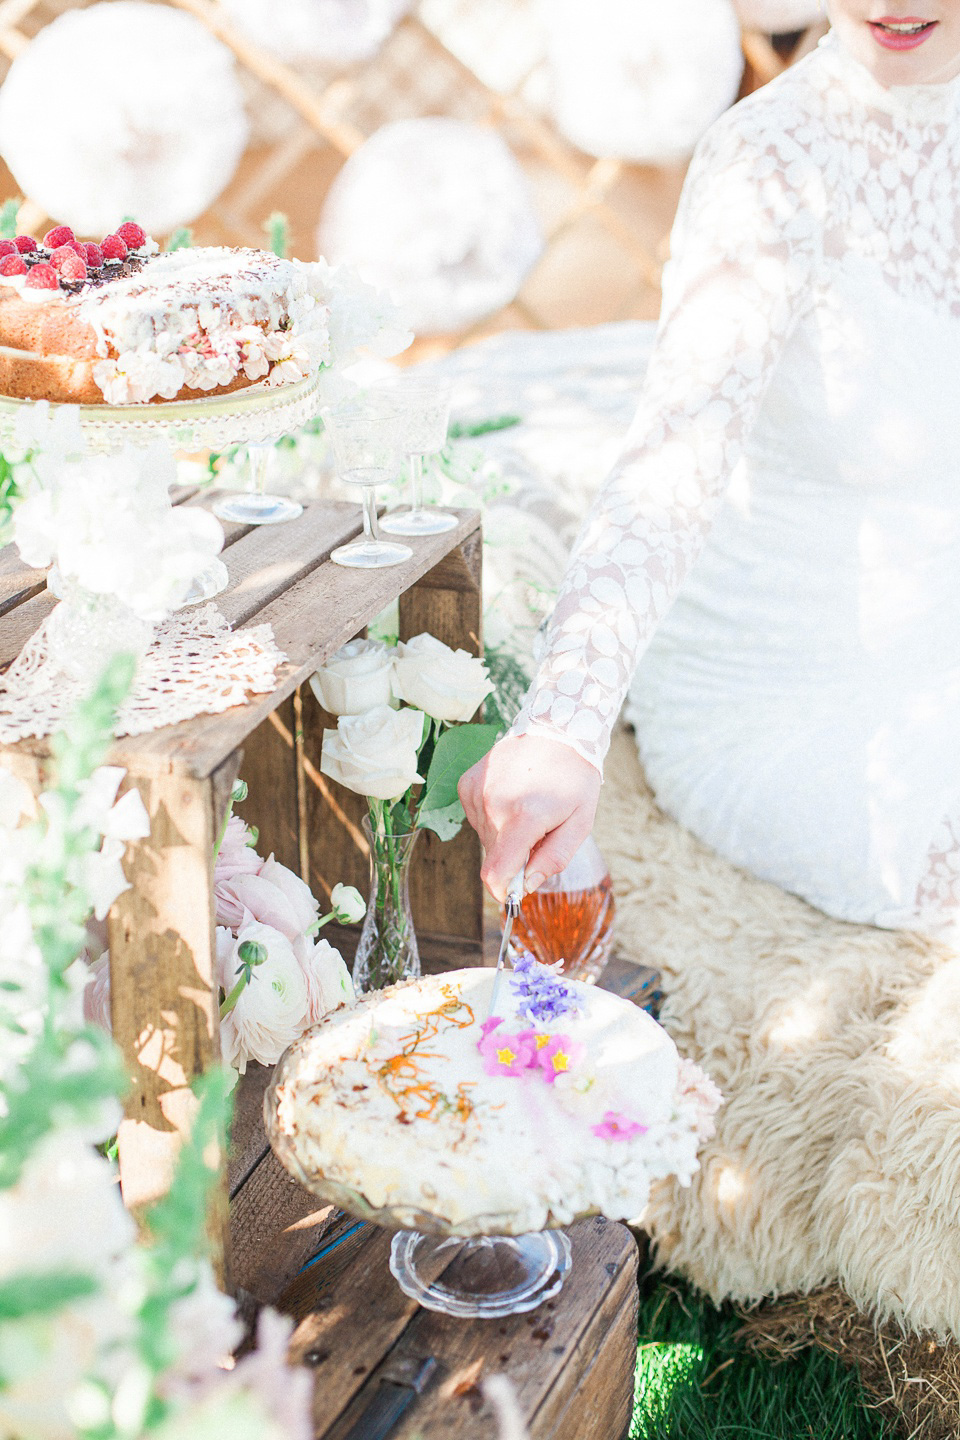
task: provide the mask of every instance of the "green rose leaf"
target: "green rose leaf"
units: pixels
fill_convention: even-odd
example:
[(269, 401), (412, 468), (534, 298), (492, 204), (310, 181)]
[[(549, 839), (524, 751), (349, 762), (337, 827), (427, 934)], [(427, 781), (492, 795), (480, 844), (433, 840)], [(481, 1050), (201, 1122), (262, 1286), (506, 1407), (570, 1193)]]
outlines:
[(459, 832), (466, 815), (459, 799), (451, 805), (439, 809), (421, 810), (419, 817), (419, 828), (428, 829), (437, 834), (443, 842), (455, 837)]
[(424, 812), (446, 810), (458, 801), (457, 786), (462, 775), (486, 755), (502, 732), (498, 725), (463, 724), (445, 731), (437, 742), (427, 776), (426, 784), (420, 807), (419, 825), (424, 826)]

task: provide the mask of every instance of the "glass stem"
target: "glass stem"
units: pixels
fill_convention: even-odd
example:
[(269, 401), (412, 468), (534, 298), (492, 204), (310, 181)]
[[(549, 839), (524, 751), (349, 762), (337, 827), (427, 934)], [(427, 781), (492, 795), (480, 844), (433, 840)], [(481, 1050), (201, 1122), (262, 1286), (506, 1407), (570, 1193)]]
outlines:
[(248, 461), (251, 475), (254, 482), (254, 491), (258, 498), (262, 499), (265, 494), (268, 462), (271, 447), (261, 444), (251, 444), (248, 448)]
[(366, 541), (372, 544), (379, 544), (379, 533), (376, 500), (376, 488), (372, 486), (363, 486), (363, 515), (364, 537)]
[(423, 507), (423, 481), (424, 475), (423, 458), (422, 454), (411, 454), (408, 461), (409, 465), (411, 486), (411, 509), (413, 514), (419, 514)]

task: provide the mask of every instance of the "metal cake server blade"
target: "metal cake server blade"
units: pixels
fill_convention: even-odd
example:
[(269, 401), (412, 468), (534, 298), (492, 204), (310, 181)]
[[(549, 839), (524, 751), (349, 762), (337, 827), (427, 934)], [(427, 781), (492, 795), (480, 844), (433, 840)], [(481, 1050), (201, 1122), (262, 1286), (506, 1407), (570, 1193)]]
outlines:
[(505, 900), (505, 919), (495, 976), (486, 1018), (489, 1019), (493, 1013), (497, 997), (506, 954), (514, 920), (520, 913), (524, 891), (525, 865), (520, 872), (514, 877), (507, 889)]

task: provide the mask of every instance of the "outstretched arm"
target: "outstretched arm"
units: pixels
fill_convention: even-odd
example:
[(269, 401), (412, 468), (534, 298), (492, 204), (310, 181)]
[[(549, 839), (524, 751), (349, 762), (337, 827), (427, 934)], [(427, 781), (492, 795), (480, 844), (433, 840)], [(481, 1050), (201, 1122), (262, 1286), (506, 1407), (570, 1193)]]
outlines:
[(488, 850), (484, 878), (497, 896), (531, 851), (530, 870), (543, 878), (563, 867), (592, 826), (604, 756), (633, 670), (700, 552), (782, 350), (810, 297), (823, 223), (822, 183), (808, 158), (781, 153), (787, 144), (755, 139), (734, 110), (716, 124), (697, 150), (684, 190), (672, 240), (673, 257), (665, 275), (662, 317), (638, 409), (623, 454), (599, 495), (578, 540), (548, 628), (546, 651), (523, 708), (509, 735), (461, 783), (463, 806)]

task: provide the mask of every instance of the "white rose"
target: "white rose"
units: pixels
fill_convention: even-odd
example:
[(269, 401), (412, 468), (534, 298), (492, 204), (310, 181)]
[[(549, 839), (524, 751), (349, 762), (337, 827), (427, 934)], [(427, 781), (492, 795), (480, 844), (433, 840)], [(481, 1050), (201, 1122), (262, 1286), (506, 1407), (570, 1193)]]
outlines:
[(339, 952), (324, 939), (313, 941), (304, 937), (293, 946), (306, 981), (308, 997), (308, 1025), (317, 1024), (325, 1015), (343, 1005), (352, 1005), (356, 999), (351, 977)]
[(423, 778), (417, 772), (418, 751), (423, 738), (425, 716), (417, 709), (392, 710), (388, 705), (380, 705), (362, 715), (340, 717), (336, 731), (324, 731), (320, 766), (322, 773), (364, 796), (384, 800), (394, 800), (402, 796), (409, 787)]
[(235, 986), (243, 968), (239, 953), (241, 945), (248, 941), (259, 943), (267, 952), (266, 961), (254, 968), (250, 982), (243, 989), (233, 1009), (221, 1021), (220, 1029), (222, 1053), (226, 1061), (243, 1075), (250, 1058), (268, 1066), (275, 1064), (283, 1052), (302, 1032), (306, 1025), (308, 997), (306, 981), (291, 944), (281, 932), (253, 921), (244, 926), (235, 942), (227, 946), (222, 938), (230, 932), (217, 931), (220, 982), (228, 996)]
[(367, 906), (364, 898), (356, 888), (347, 886), (341, 882), (333, 887), (330, 899), (332, 908), (338, 921), (344, 924), (356, 923), (365, 918)]
[(345, 645), (310, 678), (311, 688), (321, 706), (329, 713), (337, 716), (360, 714), (380, 705), (389, 705), (393, 699), (392, 680), (393, 654), (382, 641), (357, 639)]
[(471, 720), (485, 698), (494, 688), (483, 661), (462, 650), (453, 650), (427, 632), (397, 646), (394, 662), (394, 692), (398, 698), (420, 709), (435, 719), (450, 722)]

